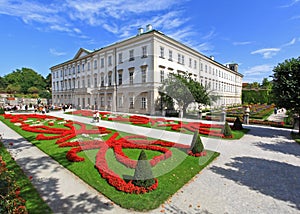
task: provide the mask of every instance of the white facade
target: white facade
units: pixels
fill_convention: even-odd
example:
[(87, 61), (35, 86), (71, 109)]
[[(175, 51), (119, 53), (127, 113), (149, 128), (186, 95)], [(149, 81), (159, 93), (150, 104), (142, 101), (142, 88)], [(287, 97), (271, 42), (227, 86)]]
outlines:
[(242, 78), (243, 76), (237, 72), (237, 65), (224, 66), (211, 58), (207, 57), (196, 51), (155, 30), (149, 28), (146, 32), (139, 31), (138, 35), (128, 39), (94, 51), (89, 51), (81, 48), (77, 53), (73, 59), (51, 67), (52, 77), (52, 101), (54, 105), (67, 104), (71, 104), (76, 107), (125, 112), (149, 114), (153, 115), (158, 111), (162, 111), (156, 105), (158, 97), (158, 88), (163, 80), (166, 79), (169, 73), (179, 73), (191, 76), (202, 84), (207, 86), (211, 93), (221, 97), (216, 103), (211, 103), (215, 106), (241, 104)]

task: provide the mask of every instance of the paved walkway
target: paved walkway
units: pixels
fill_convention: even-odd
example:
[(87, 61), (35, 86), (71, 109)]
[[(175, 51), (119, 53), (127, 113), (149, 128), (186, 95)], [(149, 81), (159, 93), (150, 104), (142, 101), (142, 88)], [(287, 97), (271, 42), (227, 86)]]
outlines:
[[(251, 131), (239, 141), (202, 138), (206, 148), (221, 152), (220, 157), (211, 164), (160, 207), (147, 213), (276, 213), (300, 213), (300, 146), (289, 138), (290, 130), (269, 127), (247, 126)], [(4, 133), (4, 142), (17, 161), (29, 176), (33, 176), (33, 183), (55, 213), (138, 213), (123, 209), (113, 203), (90, 187), (39, 150), (26, 141), (13, 131), (1, 124), (0, 133)], [(188, 136), (180, 134), (178, 139), (177, 133), (163, 131), (157, 135), (163, 138), (170, 138), (179, 142), (188, 140)], [(139, 130), (136, 126), (127, 125), (127, 131), (149, 133), (154, 137), (152, 132), (145, 128)], [(110, 122), (101, 121), (102, 126), (112, 124), (117, 128), (124, 127)], [(81, 122), (89, 122), (87, 118), (70, 116)], [(9, 146), (8, 142), (15, 142), (13, 146)], [(66, 115), (56, 115), (67, 117)]]

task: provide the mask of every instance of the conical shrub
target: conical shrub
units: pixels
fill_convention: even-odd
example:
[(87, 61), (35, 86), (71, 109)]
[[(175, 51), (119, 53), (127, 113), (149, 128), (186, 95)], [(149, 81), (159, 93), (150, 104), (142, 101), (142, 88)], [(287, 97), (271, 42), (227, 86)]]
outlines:
[(198, 131), (197, 130), (194, 134), (191, 146), (191, 150), (193, 154), (201, 153), (204, 149), (204, 147)]
[(226, 121), (224, 126), (222, 130), (222, 135), (223, 133), (224, 137), (232, 137), (232, 132), (230, 127), (227, 121)]
[(236, 117), (236, 120), (234, 121), (233, 128), (231, 129), (236, 130), (243, 130), (242, 122), (241, 121), (239, 117)]
[(151, 166), (147, 158), (146, 153), (142, 150), (139, 156), (139, 157), (135, 170), (133, 181), (132, 183), (137, 186), (144, 187), (146, 188), (151, 186), (155, 183), (155, 179), (153, 177)]

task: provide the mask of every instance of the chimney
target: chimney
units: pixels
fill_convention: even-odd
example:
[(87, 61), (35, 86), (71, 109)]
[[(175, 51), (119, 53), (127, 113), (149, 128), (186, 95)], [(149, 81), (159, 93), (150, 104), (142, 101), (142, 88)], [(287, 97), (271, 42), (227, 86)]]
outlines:
[(138, 29), (138, 35), (140, 35), (144, 33), (144, 29), (141, 27), (139, 28)]
[(151, 24), (147, 24), (149, 25), (146, 25), (146, 32), (148, 32), (152, 30), (153, 28)]
[(214, 56), (212, 54), (210, 57), (211, 60), (215, 60)]

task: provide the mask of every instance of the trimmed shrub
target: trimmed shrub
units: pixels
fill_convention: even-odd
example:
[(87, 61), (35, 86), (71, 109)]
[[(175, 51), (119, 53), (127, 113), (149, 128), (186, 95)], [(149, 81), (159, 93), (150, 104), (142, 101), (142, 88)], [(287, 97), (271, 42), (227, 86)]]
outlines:
[(5, 112), (3, 108), (0, 108), (0, 114), (5, 114)]
[(230, 127), (227, 121), (226, 121), (224, 126), (222, 130), (222, 133), (226, 139), (227, 138), (232, 137), (232, 132)]
[(241, 122), (239, 117), (236, 117), (236, 121), (235, 119), (232, 129), (235, 130), (243, 130), (242, 122)]
[(194, 134), (191, 146), (191, 147), (190, 151), (191, 150), (193, 154), (195, 154), (203, 152), (204, 148), (203, 144), (198, 131), (197, 130)]
[(152, 171), (151, 166), (147, 158), (146, 153), (142, 150), (139, 156), (139, 157), (135, 170), (134, 177), (132, 183), (137, 186), (144, 187), (146, 188), (152, 186), (155, 182)]

